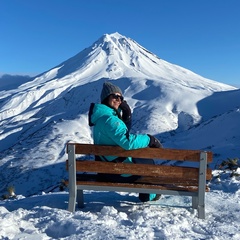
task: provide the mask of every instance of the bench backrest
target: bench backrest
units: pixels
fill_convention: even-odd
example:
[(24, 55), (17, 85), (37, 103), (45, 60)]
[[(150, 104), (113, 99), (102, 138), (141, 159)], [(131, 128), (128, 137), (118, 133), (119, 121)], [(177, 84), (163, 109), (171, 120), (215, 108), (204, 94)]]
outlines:
[[(181, 150), (177, 149), (155, 148), (145, 148), (133, 150), (125, 150), (118, 146), (106, 146), (89, 144), (71, 143), (67, 143), (67, 152), (74, 151), (75, 154), (80, 154), (109, 156), (144, 158), (171, 160), (191, 162), (199, 162), (199, 166), (197, 168), (181, 167), (174, 168), (174, 166), (144, 165), (146, 164), (135, 164), (133, 168), (129, 168), (128, 164), (106, 162), (86, 161), (76, 161), (76, 171), (87, 172), (109, 173), (116, 174), (120, 174), (124, 173), (129, 174), (147, 176), (157, 176), (168, 177), (171, 171), (171, 177), (186, 179), (198, 180), (200, 172), (206, 174), (206, 179), (209, 180), (211, 179), (211, 169), (207, 169), (207, 163), (212, 162), (212, 152), (208, 152), (197, 150)], [(75, 159), (70, 160), (75, 162)]]

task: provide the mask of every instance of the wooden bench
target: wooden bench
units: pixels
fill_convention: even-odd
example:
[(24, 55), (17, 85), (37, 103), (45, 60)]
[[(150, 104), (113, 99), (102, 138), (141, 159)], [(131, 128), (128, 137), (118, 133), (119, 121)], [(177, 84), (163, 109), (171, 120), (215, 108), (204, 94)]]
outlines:
[[(208, 167), (208, 163), (212, 162), (212, 153), (198, 150), (186, 150), (158, 148), (145, 148), (134, 150), (125, 150), (117, 146), (104, 146), (89, 144), (67, 143), (67, 152), (68, 154), (67, 167), (69, 174), (68, 184), (69, 190), (69, 195), (68, 210), (75, 213), (75, 208), (76, 200), (80, 208), (84, 206), (83, 190), (110, 191), (128, 192), (149, 193), (190, 196), (192, 197), (192, 208), (198, 210), (198, 218), (205, 219), (205, 192), (210, 191), (206, 182), (212, 178), (212, 171)], [(161, 160), (176, 160), (175, 164), (170, 165), (131, 164), (130, 168), (128, 163), (119, 163), (95, 161), (93, 157), (86, 160), (75, 160), (78, 154), (87, 157), (91, 155), (106, 156), (112, 156), (142, 158)], [(97, 173), (122, 174), (129, 174), (142, 176), (139, 180), (133, 183), (107, 182), (99, 181)], [(184, 164), (187, 166), (178, 166), (179, 161), (183, 161), (180, 165)], [(189, 165), (196, 165), (190, 168)]]

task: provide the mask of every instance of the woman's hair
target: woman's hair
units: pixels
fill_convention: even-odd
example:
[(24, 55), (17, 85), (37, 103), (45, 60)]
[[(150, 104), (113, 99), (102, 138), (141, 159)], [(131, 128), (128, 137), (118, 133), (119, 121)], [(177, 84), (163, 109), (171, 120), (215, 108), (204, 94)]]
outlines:
[(115, 110), (116, 113), (118, 117), (122, 120), (122, 115), (121, 117), (120, 112), (111, 106), (109, 105), (109, 101), (110, 95), (104, 99), (101, 103), (109, 107), (114, 110)]

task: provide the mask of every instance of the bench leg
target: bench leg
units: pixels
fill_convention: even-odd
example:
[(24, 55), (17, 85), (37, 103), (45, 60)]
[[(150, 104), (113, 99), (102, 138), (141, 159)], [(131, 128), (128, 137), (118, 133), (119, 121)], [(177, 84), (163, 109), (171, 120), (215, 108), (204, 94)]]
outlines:
[(201, 206), (200, 204), (198, 207), (198, 217), (201, 219), (205, 219), (205, 206), (203, 205)]
[(198, 204), (197, 208), (198, 212), (198, 217), (201, 219), (205, 219), (205, 192), (203, 192), (203, 193), (199, 195), (198, 200)]
[(201, 219), (205, 219), (205, 199), (206, 183), (206, 179), (207, 161), (207, 153), (205, 152), (201, 152), (200, 155), (199, 172), (199, 178), (198, 195), (198, 203), (197, 201), (198, 209), (197, 207), (198, 213), (198, 217)]
[(198, 213), (198, 217), (201, 219), (205, 219), (205, 209), (204, 202), (200, 203), (199, 200), (200, 199), (196, 196), (193, 196), (192, 199), (192, 207), (193, 209), (197, 209)]
[(192, 207), (193, 209), (197, 209), (198, 213), (198, 218), (203, 219), (205, 219), (205, 195), (203, 194), (198, 195), (200, 196), (193, 196), (192, 199)]
[(193, 196), (192, 199), (192, 207), (193, 209), (197, 209), (198, 207), (198, 197), (197, 196)]
[(75, 213), (76, 197), (77, 192), (76, 181), (76, 164), (75, 151), (75, 147), (74, 145), (70, 145), (68, 148), (68, 163), (69, 181), (69, 194), (68, 211)]
[(79, 208), (83, 208), (84, 206), (84, 199), (83, 190), (77, 190), (77, 200), (78, 206)]
[(72, 190), (72, 192), (70, 188), (69, 193), (69, 198), (68, 207), (68, 211), (73, 212), (74, 214), (75, 210), (76, 198), (76, 190)]

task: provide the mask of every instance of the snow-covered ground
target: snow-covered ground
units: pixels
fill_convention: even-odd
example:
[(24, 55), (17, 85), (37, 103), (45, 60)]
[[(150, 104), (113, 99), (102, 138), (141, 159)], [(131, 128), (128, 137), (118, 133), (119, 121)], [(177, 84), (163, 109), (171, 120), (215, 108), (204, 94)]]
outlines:
[[(240, 115), (240, 90), (224, 84), (204, 78), (186, 69), (169, 63), (159, 58), (132, 40), (116, 33), (109, 35), (105, 35), (93, 44), (72, 58), (22, 84), (13, 81), (0, 85), (0, 196), (6, 194), (8, 186), (14, 186), (16, 198), (0, 199), (0, 239), (147, 239), (240, 239), (240, 225), (239, 214), (240, 210), (239, 167), (236, 176), (231, 177), (231, 170), (219, 170), (220, 163), (227, 159), (240, 158), (240, 133), (239, 129)], [(206, 220), (197, 219), (197, 213), (191, 209), (191, 201), (190, 197), (163, 196), (158, 202), (142, 204), (134, 193), (102, 192), (86, 191), (86, 208), (77, 210), (74, 214), (67, 211), (68, 194), (67, 189), (60, 192), (58, 188), (62, 180), (68, 176), (65, 167), (66, 154), (65, 149), (66, 142), (71, 141), (86, 143), (92, 143), (91, 129), (88, 125), (87, 113), (91, 102), (98, 102), (103, 81), (111, 81), (120, 87), (133, 112), (133, 123), (132, 132), (152, 134), (159, 138), (165, 148), (213, 150), (214, 160), (211, 166), (214, 171), (214, 177), (210, 184), (211, 191), (206, 194)]]
[[(85, 208), (79, 209), (73, 214), (67, 211), (68, 193), (67, 191), (60, 192), (44, 193), (26, 198), (18, 195), (17, 199), (4, 201), (0, 201), (0, 239), (39, 239), (43, 240), (48, 239), (116, 239), (127, 239), (131, 240), (142, 239), (205, 239), (224, 240), (229, 239), (236, 240), (240, 239), (240, 177), (230, 177), (230, 171), (226, 171), (225, 173), (221, 172), (221, 181), (214, 181), (210, 184), (211, 188), (210, 192), (206, 194), (206, 220), (197, 219), (197, 212), (191, 208), (191, 201), (190, 197), (164, 196), (158, 201), (153, 203), (140, 203), (136, 194), (131, 194), (116, 192), (103, 192), (85, 191)], [(215, 174), (220, 173), (215, 170)]]

